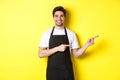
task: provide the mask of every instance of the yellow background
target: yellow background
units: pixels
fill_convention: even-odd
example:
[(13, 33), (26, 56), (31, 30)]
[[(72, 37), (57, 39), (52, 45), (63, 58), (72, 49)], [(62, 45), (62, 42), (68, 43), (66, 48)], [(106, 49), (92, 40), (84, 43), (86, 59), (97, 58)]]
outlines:
[(81, 46), (83, 46), (87, 39), (93, 36), (97, 35), (101, 36), (95, 40), (95, 45), (92, 46), (88, 48), (84, 55), (83, 55), (79, 58), (72, 58), (74, 67), (75, 76), (76, 80), (120, 80), (120, 47), (119, 49), (120, 43), (120, 0), (0, 0), (0, 80), (45, 80), (46, 63), (47, 59), (40, 59), (38, 56), (38, 47), (42, 33), (46, 30), (52, 27), (54, 24), (51, 13), (53, 8), (58, 5), (62, 5), (63, 6), (67, 9), (68, 13), (66, 26), (75, 32), (77, 35)]

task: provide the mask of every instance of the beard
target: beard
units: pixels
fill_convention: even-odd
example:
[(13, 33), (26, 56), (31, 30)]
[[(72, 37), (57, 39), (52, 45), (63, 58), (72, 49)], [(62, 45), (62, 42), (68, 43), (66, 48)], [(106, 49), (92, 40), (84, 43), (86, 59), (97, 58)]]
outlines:
[(61, 27), (64, 25), (62, 24), (56, 24), (56, 26)]
[(61, 23), (56, 22), (55, 25), (59, 27), (61, 27), (65, 24)]

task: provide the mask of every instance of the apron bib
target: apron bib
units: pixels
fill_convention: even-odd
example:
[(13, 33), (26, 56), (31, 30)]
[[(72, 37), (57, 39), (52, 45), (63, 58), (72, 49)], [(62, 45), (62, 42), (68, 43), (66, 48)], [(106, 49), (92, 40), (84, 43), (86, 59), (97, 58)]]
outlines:
[[(59, 52), (59, 51), (53, 54), (48, 57), (47, 70), (47, 76), (46, 74), (47, 80), (74, 80), (74, 77), (72, 64), (71, 60), (69, 47), (68, 46), (64, 52)], [(53, 35), (54, 29), (54, 27), (53, 27), (50, 38), (49, 43), (49, 49), (53, 48), (62, 44), (69, 44), (69, 42), (67, 34), (66, 28), (64, 28), (65, 32), (65, 35)]]

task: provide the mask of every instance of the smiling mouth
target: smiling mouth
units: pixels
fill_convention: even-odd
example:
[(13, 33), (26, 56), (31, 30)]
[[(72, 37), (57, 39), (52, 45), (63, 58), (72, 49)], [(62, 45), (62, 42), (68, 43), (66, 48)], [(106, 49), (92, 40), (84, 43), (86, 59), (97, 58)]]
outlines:
[(61, 21), (56, 21), (59, 22), (63, 22)]

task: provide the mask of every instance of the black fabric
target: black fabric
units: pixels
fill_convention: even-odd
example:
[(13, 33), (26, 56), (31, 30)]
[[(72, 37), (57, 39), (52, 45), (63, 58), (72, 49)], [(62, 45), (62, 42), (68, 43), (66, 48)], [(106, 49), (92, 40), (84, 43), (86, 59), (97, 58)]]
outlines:
[[(54, 54), (49, 56), (48, 59), (47, 72), (46, 79), (49, 80), (74, 80), (73, 69), (71, 60), (69, 47), (68, 46), (64, 52), (59, 52), (59, 51), (55, 53)], [(65, 35), (53, 35), (54, 28), (53, 26), (53, 30), (52, 30), (49, 42), (49, 49), (53, 48), (62, 44), (69, 44), (69, 39), (68, 41), (67, 33), (66, 29), (64, 29), (65, 31)]]

